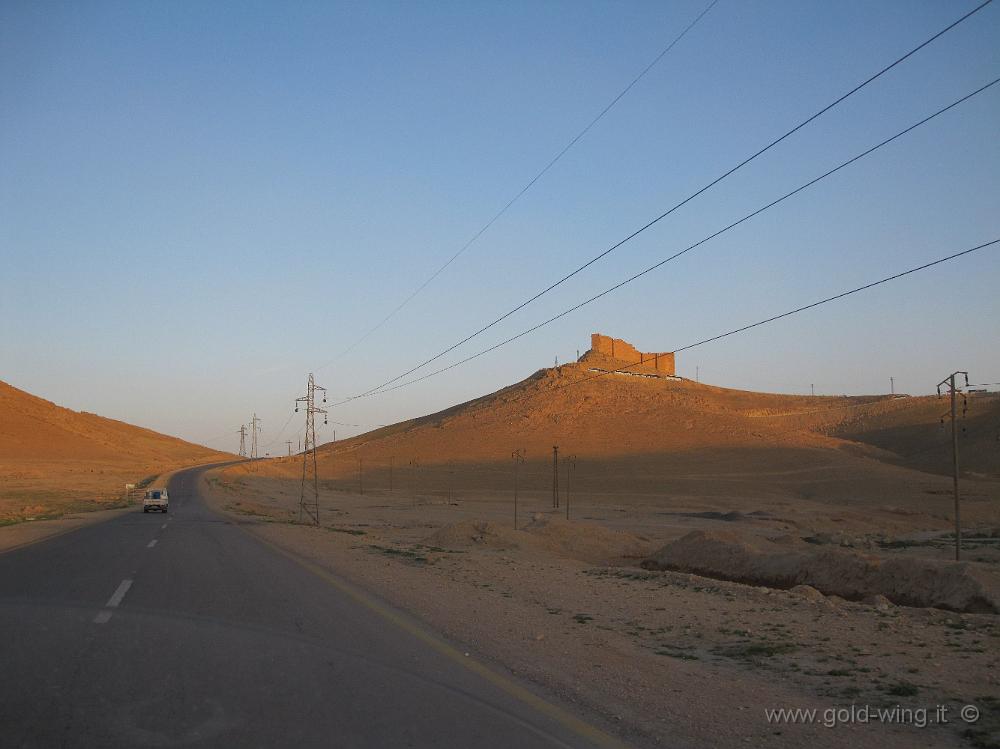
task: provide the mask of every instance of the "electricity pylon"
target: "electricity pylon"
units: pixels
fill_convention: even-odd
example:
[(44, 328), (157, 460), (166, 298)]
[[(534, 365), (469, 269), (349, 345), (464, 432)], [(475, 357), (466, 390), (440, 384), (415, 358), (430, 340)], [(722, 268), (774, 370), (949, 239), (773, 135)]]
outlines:
[(963, 394), (963, 418), (967, 409), (967, 405), (964, 401), (965, 397), (960, 387), (956, 382), (958, 374), (964, 376), (966, 389), (969, 385), (968, 373), (964, 371), (957, 371), (948, 376), (937, 385), (937, 392), (940, 399), (942, 386), (947, 387), (950, 398), (950, 412), (952, 448), (954, 510), (955, 534), (955, 560), (960, 562), (961, 552), (961, 534), (960, 511), (958, 437), (956, 418), (957, 412), (956, 395)]
[(249, 425), (251, 434), (251, 441), (250, 460), (252, 461), (258, 459), (258, 447), (257, 436), (260, 431), (260, 419), (253, 413), (251, 421)]
[(242, 425), (238, 431), (240, 438), (239, 457), (246, 457), (246, 425)]
[[(310, 373), (308, 379), (307, 394), (296, 399), (296, 407), (294, 411), (298, 412), (300, 403), (304, 405), (306, 412), (306, 426), (304, 439), (302, 476), (300, 492), (300, 510), (299, 519), (301, 523), (307, 514), (315, 525), (319, 525), (318, 488), (318, 475), (316, 449), (315, 422), (315, 414), (320, 413), (324, 414), (324, 424), (327, 423), (326, 410), (315, 405), (315, 394), (317, 390), (323, 391), (322, 401), (326, 403), (326, 388), (316, 385), (314, 379), (314, 375)], [(311, 484), (309, 491), (310, 496), (307, 502), (307, 483)]]

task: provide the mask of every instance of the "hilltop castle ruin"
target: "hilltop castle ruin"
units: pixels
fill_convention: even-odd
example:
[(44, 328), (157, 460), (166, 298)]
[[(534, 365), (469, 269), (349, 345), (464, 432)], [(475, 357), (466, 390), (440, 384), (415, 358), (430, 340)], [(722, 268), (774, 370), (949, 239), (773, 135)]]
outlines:
[(597, 333), (592, 333), (591, 349), (581, 358), (581, 362), (613, 369), (628, 365), (631, 372), (667, 377), (675, 377), (675, 357), (673, 352), (663, 352), (651, 353), (641, 352), (624, 340), (614, 338)]

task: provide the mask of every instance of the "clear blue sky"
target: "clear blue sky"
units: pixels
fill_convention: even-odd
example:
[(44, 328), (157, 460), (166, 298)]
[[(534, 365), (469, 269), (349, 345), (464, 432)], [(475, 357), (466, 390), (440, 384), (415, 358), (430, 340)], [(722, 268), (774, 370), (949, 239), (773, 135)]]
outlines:
[[(253, 409), (263, 418), (263, 443), (275, 440), (310, 372), (328, 363), (458, 249), (701, 11), (707, 2), (379, 3), (9, 2), (0, 15), (0, 379), (52, 400), (231, 450)], [(749, 2), (722, 0), (647, 76), (495, 225), (400, 314), (346, 357), (316, 373), (336, 396), (352, 395), (392, 377), (475, 329), (643, 224), (975, 6), (976, 2)], [(593, 330), (626, 338), (645, 350), (669, 350), (1000, 235), (1000, 85), (863, 161), (612, 296), (500, 351), (421, 384), (339, 408), (330, 418), (347, 423), (380, 424), (422, 414), (496, 389), (588, 347)], [(782, 392), (885, 393), (893, 375), (898, 390), (924, 394), (953, 369), (969, 369), (976, 381), (1000, 381), (1000, 250), (994, 249), (879, 289), (677, 357), (679, 373), (722, 385)], [(854, 97), (620, 250), (448, 358), (445, 364), (529, 326), (702, 237), (1000, 75), (1000, 8), (988, 7)], [(294, 439), (301, 413), (281, 437)]]

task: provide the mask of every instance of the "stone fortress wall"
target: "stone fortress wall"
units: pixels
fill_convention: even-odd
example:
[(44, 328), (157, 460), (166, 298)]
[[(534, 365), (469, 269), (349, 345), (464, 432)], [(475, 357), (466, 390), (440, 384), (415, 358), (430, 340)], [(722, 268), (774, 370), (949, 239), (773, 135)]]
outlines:
[(650, 370), (665, 376), (675, 376), (675, 358), (673, 352), (664, 352), (648, 353), (638, 351), (634, 346), (623, 340), (614, 338), (597, 333), (592, 333), (591, 352), (603, 355), (624, 363), (638, 365), (635, 371)]

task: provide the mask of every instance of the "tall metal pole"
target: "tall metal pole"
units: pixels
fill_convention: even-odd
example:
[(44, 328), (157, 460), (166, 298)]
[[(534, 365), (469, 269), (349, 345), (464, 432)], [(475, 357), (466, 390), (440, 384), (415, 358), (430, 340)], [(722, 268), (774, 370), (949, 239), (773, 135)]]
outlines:
[(559, 508), (559, 503), (558, 471), (558, 446), (553, 446), (553, 477), (552, 498), (553, 508)]
[(963, 371), (956, 371), (937, 384), (939, 397), (941, 385), (947, 385), (950, 392), (950, 407), (952, 450), (955, 531), (955, 560), (960, 562), (961, 554), (961, 533), (960, 510), (959, 471), (957, 416), (956, 398), (958, 391), (956, 380), (959, 374), (964, 375), (966, 387), (968, 386), (968, 373)]
[(524, 461), (525, 451), (522, 449), (512, 451), (512, 458), (514, 462), (514, 529), (518, 529), (518, 522), (517, 518), (518, 512), (518, 487), (519, 467)]
[(576, 455), (571, 455), (564, 459), (567, 464), (566, 487), (565, 496), (566, 494), (566, 519), (570, 520), (570, 497), (571, 473), (575, 472), (576, 464)]
[(258, 451), (257, 436), (260, 431), (260, 423), (261, 421), (254, 412), (250, 423), (251, 437), (251, 446), (250, 459), (254, 460), (258, 459)]
[[(315, 384), (314, 377), (310, 372), (308, 379), (306, 395), (296, 399), (296, 412), (300, 403), (305, 404), (306, 416), (306, 426), (304, 438), (302, 477), (300, 489), (300, 523), (307, 514), (316, 526), (320, 524), (318, 500), (318, 464), (316, 450), (315, 414), (320, 413), (324, 414), (324, 424), (327, 423), (325, 409), (315, 406), (315, 394), (317, 390), (323, 391), (323, 401), (326, 402), (326, 389)], [(307, 486), (309, 495), (307, 499)]]
[(411, 476), (411, 486), (410, 490), (411, 492), (412, 508), (416, 509), (416, 493), (418, 486), (417, 480), (419, 473), (419, 458), (413, 458), (408, 462), (412, 469)]
[(955, 376), (953, 373), (950, 377), (950, 394), (953, 470), (954, 511), (955, 519), (955, 559), (959, 562), (961, 554), (961, 534), (959, 488), (958, 438), (956, 415), (956, 397)]
[(890, 376), (890, 386), (891, 394), (894, 395), (894, 377)]

